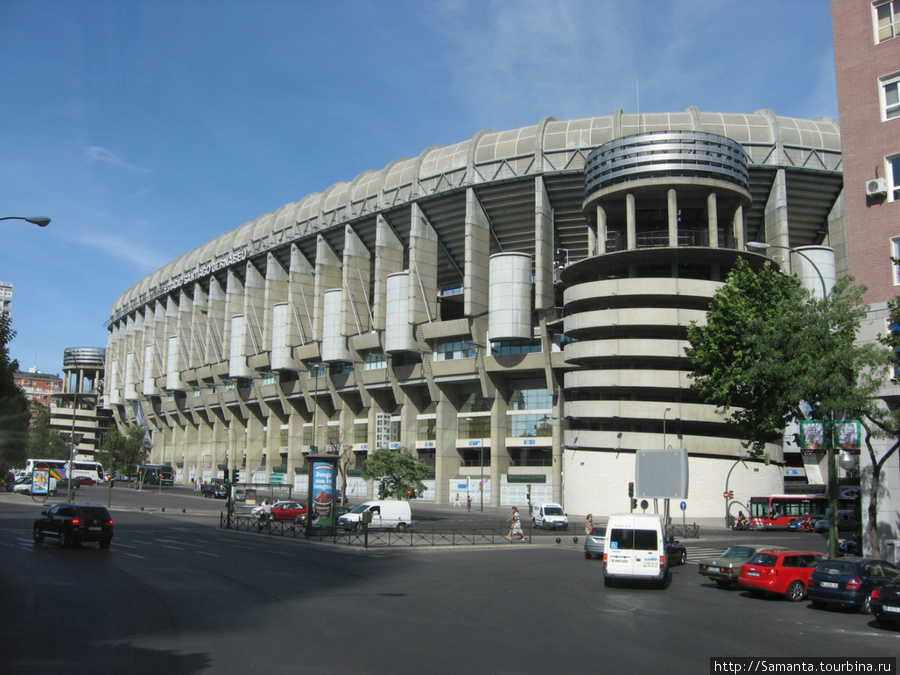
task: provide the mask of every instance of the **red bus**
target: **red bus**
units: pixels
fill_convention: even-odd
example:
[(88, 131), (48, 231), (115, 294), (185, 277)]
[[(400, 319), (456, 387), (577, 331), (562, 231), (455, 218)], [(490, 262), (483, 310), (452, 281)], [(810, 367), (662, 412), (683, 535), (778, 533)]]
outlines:
[(805, 494), (795, 495), (774, 495), (763, 497), (752, 497), (750, 501), (750, 525), (752, 529), (787, 529), (791, 520), (801, 517), (808, 513), (815, 517), (823, 517), (828, 505), (827, 496), (820, 494), (813, 495)]

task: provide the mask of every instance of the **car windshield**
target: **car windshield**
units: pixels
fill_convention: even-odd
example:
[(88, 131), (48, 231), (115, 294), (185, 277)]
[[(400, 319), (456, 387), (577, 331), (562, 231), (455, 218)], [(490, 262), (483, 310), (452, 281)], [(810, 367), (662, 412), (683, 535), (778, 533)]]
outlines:
[(747, 546), (732, 546), (724, 551), (721, 556), (723, 558), (747, 558), (753, 554), (755, 549)]
[(777, 562), (777, 556), (765, 553), (759, 553), (750, 558), (748, 564), (764, 566), (774, 566)]
[(544, 511), (546, 515), (565, 515), (561, 507), (545, 507)]
[(855, 566), (851, 563), (832, 560), (828, 560), (817, 564), (815, 571), (818, 573), (836, 576), (851, 575), (855, 573)]
[(365, 503), (359, 505), (350, 511), (348, 512), (351, 513), (361, 513), (365, 511), (369, 508), (369, 505)]

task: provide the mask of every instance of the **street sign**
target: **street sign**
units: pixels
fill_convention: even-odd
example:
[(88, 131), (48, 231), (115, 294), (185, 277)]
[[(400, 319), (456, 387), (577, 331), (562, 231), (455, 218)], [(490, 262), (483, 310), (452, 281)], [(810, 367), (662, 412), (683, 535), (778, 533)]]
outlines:
[(680, 506), (680, 510), (685, 511), (686, 511), (686, 506), (687, 506), (685, 501), (681, 501)]
[(723, 498), (728, 499), (729, 497), (729, 491), (725, 491), (724, 493), (723, 491)]

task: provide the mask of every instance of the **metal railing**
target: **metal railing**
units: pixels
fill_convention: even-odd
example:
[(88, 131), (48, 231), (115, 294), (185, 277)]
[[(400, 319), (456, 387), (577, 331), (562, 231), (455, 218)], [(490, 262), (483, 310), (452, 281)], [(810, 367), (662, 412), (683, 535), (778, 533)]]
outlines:
[[(301, 538), (350, 546), (359, 546), (367, 549), (371, 547), (421, 546), (438, 547), (491, 545), (507, 542), (508, 526), (497, 528), (476, 528), (469, 530), (456, 529), (419, 531), (413, 528), (404, 530), (388, 529), (384, 530), (364, 529), (347, 530), (337, 527), (311, 528), (308, 536), (304, 525), (293, 521), (265, 520), (253, 515), (228, 515), (223, 512), (220, 516), (220, 528), (257, 533), (262, 535)], [(526, 531), (525, 543), (533, 543), (531, 533)]]

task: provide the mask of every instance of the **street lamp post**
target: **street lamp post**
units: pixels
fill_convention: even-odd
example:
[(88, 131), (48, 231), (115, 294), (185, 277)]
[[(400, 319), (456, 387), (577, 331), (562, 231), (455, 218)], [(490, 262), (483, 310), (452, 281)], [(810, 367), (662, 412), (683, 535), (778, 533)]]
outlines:
[(671, 411), (671, 407), (667, 406), (664, 411), (663, 422), (663, 449), (666, 449), (666, 426), (667, 412)]
[(0, 220), (23, 220), (39, 226), (40, 227), (45, 227), (51, 222), (50, 218), (39, 216), (33, 216), (29, 217), (0, 217)]
[[(824, 422), (827, 468), (828, 475), (827, 482), (828, 501), (830, 513), (829, 520), (829, 556), (836, 557), (837, 553), (837, 517), (838, 505), (837, 494), (835, 452), (833, 445), (833, 422), (829, 416)], [(801, 250), (787, 246), (770, 244), (763, 242), (747, 242), (746, 247), (753, 251), (763, 251), (770, 248), (783, 249), (801, 256), (811, 265), (816, 272), (822, 285), (823, 301), (827, 299), (829, 292), (822, 272), (813, 260)]]

